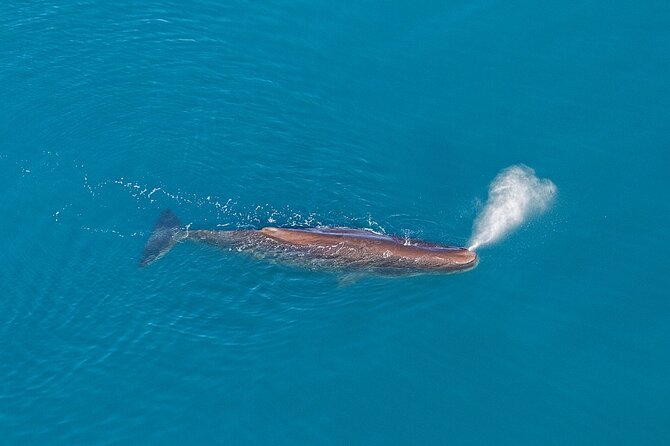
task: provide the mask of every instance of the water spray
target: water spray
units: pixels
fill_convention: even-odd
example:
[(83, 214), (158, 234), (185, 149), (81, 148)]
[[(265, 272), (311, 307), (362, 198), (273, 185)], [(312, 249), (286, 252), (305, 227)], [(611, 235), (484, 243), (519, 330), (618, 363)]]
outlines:
[(517, 228), (529, 218), (545, 212), (551, 204), (557, 192), (557, 187), (551, 180), (538, 178), (533, 169), (524, 165), (515, 165), (502, 170), (494, 179), (490, 185), (487, 202), (475, 221), (473, 227), (473, 233), (468, 244), (468, 250), (474, 250), (480, 247), (492, 244), (500, 240)]

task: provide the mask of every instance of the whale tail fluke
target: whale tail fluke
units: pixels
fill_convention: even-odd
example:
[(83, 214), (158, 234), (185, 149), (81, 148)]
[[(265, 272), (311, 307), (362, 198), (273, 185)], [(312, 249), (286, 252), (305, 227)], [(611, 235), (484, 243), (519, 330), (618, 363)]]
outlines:
[(170, 209), (164, 209), (161, 213), (156, 222), (150, 237), (145, 246), (139, 264), (140, 268), (146, 266), (164, 256), (180, 239), (179, 235), (182, 231), (182, 227), (181, 223), (175, 214)]

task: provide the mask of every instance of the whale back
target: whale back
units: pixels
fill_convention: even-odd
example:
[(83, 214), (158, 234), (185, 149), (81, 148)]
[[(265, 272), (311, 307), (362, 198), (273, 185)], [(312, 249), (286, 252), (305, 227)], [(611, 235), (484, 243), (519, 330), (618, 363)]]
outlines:
[(333, 254), (341, 258), (347, 258), (353, 261), (367, 261), (374, 263), (397, 265), (408, 265), (424, 268), (451, 268), (457, 264), (467, 264), (476, 260), (476, 254), (464, 248), (442, 245), (390, 236), (360, 229), (333, 227), (323, 227), (300, 229), (267, 227), (260, 230), (266, 237), (280, 243), (297, 248), (308, 249), (326, 256)]

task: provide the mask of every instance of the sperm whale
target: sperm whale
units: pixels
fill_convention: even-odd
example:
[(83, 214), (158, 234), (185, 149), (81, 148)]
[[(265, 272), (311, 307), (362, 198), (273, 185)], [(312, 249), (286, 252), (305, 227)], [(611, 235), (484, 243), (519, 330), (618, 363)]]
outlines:
[(478, 264), (477, 252), (464, 248), (439, 244), (376, 233), (369, 230), (339, 227), (287, 228), (267, 227), (257, 230), (191, 230), (183, 227), (174, 213), (169, 210), (163, 210), (145, 247), (139, 263), (141, 267), (147, 266), (162, 257), (178, 243), (185, 241), (197, 242), (232, 251), (245, 253), (268, 260), (314, 269), (395, 275), (430, 273), (450, 273), (470, 270)]

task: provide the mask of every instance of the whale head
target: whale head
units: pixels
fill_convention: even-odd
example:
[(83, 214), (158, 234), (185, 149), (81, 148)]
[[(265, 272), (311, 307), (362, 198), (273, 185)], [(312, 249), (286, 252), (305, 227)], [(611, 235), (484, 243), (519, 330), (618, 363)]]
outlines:
[(450, 272), (462, 272), (470, 270), (478, 266), (479, 258), (476, 252), (465, 248), (450, 248), (449, 251), (444, 253), (438, 252), (426, 257), (423, 261), (427, 264), (426, 266), (430, 268), (431, 267), (438, 270)]

